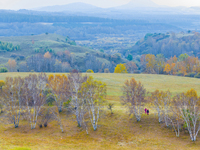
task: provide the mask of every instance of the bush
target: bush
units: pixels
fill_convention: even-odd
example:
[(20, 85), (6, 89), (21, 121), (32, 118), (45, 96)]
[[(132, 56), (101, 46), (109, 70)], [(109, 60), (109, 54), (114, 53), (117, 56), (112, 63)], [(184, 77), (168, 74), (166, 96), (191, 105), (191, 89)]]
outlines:
[(106, 68), (105, 70), (104, 68), (104, 73), (110, 73), (110, 72), (108, 68)]
[(68, 108), (70, 104), (71, 100), (67, 100), (69, 101), (63, 103), (63, 106), (66, 108)]
[(176, 73), (177, 76), (183, 76), (185, 75), (181, 72)]
[(104, 53), (104, 50), (102, 49), (100, 49), (100, 52)]
[(8, 72), (8, 69), (4, 67), (2, 68), (0, 68), (0, 73), (3, 73)]
[(190, 72), (192, 73), (188, 73), (187, 75), (184, 76), (187, 77), (193, 77), (197, 74), (194, 72)]
[(9, 56), (15, 58), (18, 57), (18, 55), (14, 53)]
[(193, 77), (197, 78), (200, 78), (200, 72), (198, 73), (196, 73), (198, 74)]
[(132, 55), (129, 54), (127, 58), (127, 60), (132, 61), (130, 60), (134, 60), (133, 59)]
[(90, 69), (85, 72), (87, 73), (94, 73), (94, 71)]
[(68, 44), (75, 46), (76, 46), (76, 42), (74, 41), (73, 41)]
[(134, 74), (140, 74), (141, 73), (140, 70), (136, 70), (135, 69)]

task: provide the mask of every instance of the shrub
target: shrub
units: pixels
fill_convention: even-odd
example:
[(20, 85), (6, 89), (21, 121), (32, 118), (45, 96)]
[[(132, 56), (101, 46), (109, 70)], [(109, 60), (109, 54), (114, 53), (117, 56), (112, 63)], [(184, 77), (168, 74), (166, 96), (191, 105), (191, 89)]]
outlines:
[(76, 42), (74, 41), (73, 41), (68, 44), (76, 46)]
[(94, 73), (94, 71), (90, 69), (85, 72), (87, 73)]
[(25, 56), (21, 55), (19, 55), (20, 60), (26, 59), (25, 58)]
[(66, 108), (68, 108), (70, 104), (71, 100), (67, 100), (69, 101), (63, 103), (63, 106)]
[(106, 68), (105, 70), (104, 68), (104, 73), (110, 73), (110, 72), (108, 68)]
[(188, 73), (187, 75), (184, 76), (189, 77), (193, 77), (197, 74), (194, 72), (190, 72), (192, 73)]
[(198, 73), (196, 73), (198, 74), (193, 77), (197, 78), (200, 78), (200, 72)]
[(102, 49), (100, 49), (100, 52), (104, 53), (104, 50)]
[(177, 76), (183, 76), (185, 75), (181, 72), (176, 73)]
[(133, 58), (131, 54), (129, 54), (127, 58), (130, 62)]
[(140, 74), (141, 73), (140, 70), (136, 70), (135, 69), (134, 74)]
[(16, 58), (18, 55), (14, 53), (9, 56), (11, 57)]
[(0, 89), (3, 89), (1, 88), (5, 85), (5, 81), (1, 80), (0, 81)]
[(8, 69), (4, 67), (2, 68), (0, 68), (0, 73), (3, 73), (8, 72)]

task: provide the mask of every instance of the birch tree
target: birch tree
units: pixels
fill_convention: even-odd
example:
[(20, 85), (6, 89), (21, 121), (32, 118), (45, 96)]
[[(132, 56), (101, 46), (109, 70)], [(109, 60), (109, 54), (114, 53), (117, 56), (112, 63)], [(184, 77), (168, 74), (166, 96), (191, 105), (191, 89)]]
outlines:
[(39, 114), (43, 105), (44, 105), (46, 100), (46, 95), (45, 97), (44, 91), (46, 87), (47, 82), (47, 78), (46, 74), (40, 73), (42, 74), (37, 75), (35, 74), (31, 74), (27, 77), (25, 77), (23, 92), (23, 98), (26, 109), (26, 110), (30, 125), (31, 125), (31, 129), (35, 129)]
[(180, 135), (181, 124), (182, 125), (184, 123), (180, 113), (179, 110), (179, 99), (180, 101), (179, 97), (180, 98), (179, 96), (175, 96), (173, 99), (172, 105), (174, 106), (172, 108), (171, 106), (170, 113), (172, 115), (168, 116), (168, 118), (172, 126), (177, 137), (181, 136)]
[(82, 74), (75, 70), (73, 70), (68, 77), (70, 85), (69, 88), (70, 86), (69, 92), (70, 90), (71, 99), (70, 106), (72, 113), (76, 116), (76, 120), (77, 120), (78, 127), (81, 127), (82, 125), (83, 119), (83, 115), (85, 111), (86, 108), (85, 105), (86, 104), (83, 97), (85, 96), (80, 94), (81, 87), (83, 82), (86, 81), (87, 77), (82, 77)]
[(2, 102), (5, 107), (6, 112), (5, 113), (7, 118), (14, 124), (14, 125), (16, 129), (19, 125), (21, 112), (22, 110), (22, 90), (24, 82), (24, 81), (25, 80), (20, 77), (11, 78), (13, 77), (7, 77), (5, 83), (2, 93), (1, 97), (0, 98)]
[(200, 103), (200, 99), (197, 95), (196, 91), (193, 88), (186, 93), (179, 94), (175, 97), (177, 101), (177, 105), (176, 105), (178, 110), (187, 126), (187, 129), (189, 133), (190, 137), (192, 141), (196, 141), (197, 136), (200, 129), (200, 106), (199, 108)]
[(159, 90), (155, 90), (157, 91), (151, 93), (151, 95), (150, 99), (153, 103), (158, 114), (158, 120), (160, 124), (162, 121), (162, 115), (161, 117), (162, 109), (162, 94)]
[(104, 101), (106, 94), (106, 84), (101, 82), (102, 81), (97, 81), (93, 79), (93, 77), (89, 76), (91, 77), (88, 77), (87, 81), (83, 83), (81, 91), (82, 93), (86, 93), (84, 95), (86, 102), (88, 111), (92, 126), (95, 132), (97, 129), (98, 122), (99, 120), (100, 112), (104, 105)]
[(171, 108), (170, 109), (171, 105), (171, 95), (170, 91), (166, 91), (168, 92), (161, 92), (162, 101), (161, 102), (162, 107), (163, 105), (162, 109), (165, 123), (165, 124), (168, 128), (170, 122), (169, 119), (169, 115)]
[(136, 117), (137, 121), (140, 121), (141, 119), (141, 115), (143, 111), (142, 103), (144, 102), (145, 95), (146, 91), (140, 81), (138, 84), (134, 78), (133, 78), (129, 81), (128, 79), (125, 83), (122, 90), (123, 90), (123, 95), (121, 99), (122, 100), (122, 104), (126, 106), (128, 109), (130, 113), (130, 115), (132, 114)]
[(52, 107), (51, 112), (52, 113), (54, 118), (56, 119), (54, 120), (57, 120), (60, 127), (62, 134), (64, 131), (62, 122), (59, 112), (58, 107)]
[(69, 81), (67, 76), (65, 75), (61, 75), (58, 74), (54, 75), (49, 75), (48, 82), (48, 86), (51, 88), (52, 96), (54, 99), (56, 103), (56, 105), (58, 108), (59, 112), (62, 112), (63, 103), (69, 99), (70, 98), (69, 85)]

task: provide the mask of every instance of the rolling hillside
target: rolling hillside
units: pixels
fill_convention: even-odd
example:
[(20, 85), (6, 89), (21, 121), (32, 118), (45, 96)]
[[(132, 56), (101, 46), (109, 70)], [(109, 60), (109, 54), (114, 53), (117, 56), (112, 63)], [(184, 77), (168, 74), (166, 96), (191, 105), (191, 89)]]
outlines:
[[(62, 51), (63, 52), (67, 50), (68, 51), (73, 55), (74, 62), (75, 62), (77, 66), (82, 67), (83, 67), (86, 55), (86, 54), (90, 54), (94, 56), (100, 61), (106, 63), (110, 63), (109, 56), (109, 55), (101, 53), (101, 52), (93, 50), (89, 48), (78, 46), (76, 45), (74, 41), (70, 40), (69, 36), (66, 42), (66, 37), (60, 35), (52, 34), (42, 34), (40, 35), (25, 36), (13, 37), (0, 37), (0, 41), (12, 43), (14, 45), (20, 45), (21, 50), (17, 51), (16, 51), (1, 53), (0, 58), (0, 64), (5, 64), (7, 63), (9, 59), (14, 59), (10, 57), (12, 54), (21, 55), (25, 56), (25, 58), (29, 56), (35, 55), (39, 53), (43, 54), (44, 55), (47, 49), (52, 49), (55, 54), (58, 52)], [(122, 63), (126, 61), (127, 60), (119, 59), (121, 60), (116, 60), (116, 63)], [(18, 61), (19, 62), (22, 60)]]

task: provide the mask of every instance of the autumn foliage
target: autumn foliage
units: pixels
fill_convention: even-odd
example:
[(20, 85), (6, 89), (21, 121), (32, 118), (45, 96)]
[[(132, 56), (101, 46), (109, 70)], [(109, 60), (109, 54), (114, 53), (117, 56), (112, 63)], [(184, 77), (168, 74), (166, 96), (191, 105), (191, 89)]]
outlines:
[(127, 71), (126, 64), (120, 64), (122, 63), (118, 64), (115, 68), (114, 74), (115, 73), (129, 73)]

